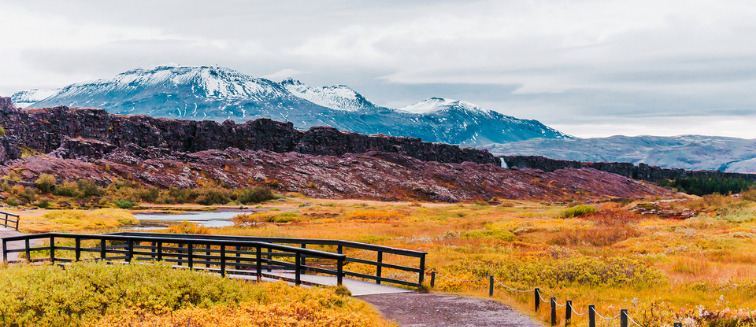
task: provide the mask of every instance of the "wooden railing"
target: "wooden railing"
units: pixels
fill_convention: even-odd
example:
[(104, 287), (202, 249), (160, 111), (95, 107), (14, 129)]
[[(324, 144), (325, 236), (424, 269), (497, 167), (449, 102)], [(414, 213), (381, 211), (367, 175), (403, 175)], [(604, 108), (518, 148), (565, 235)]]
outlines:
[[(0, 215), (4, 215), (4, 219), (0, 217), (0, 226), (13, 229), (18, 230), (20, 218), (20, 216), (15, 214), (0, 211)], [(14, 218), (16, 219), (11, 219)]]
[[(8, 253), (24, 253), (26, 258), (14, 262), (26, 261), (31, 262), (47, 261), (56, 264), (64, 264), (76, 261), (105, 261), (109, 262), (162, 261), (169, 262), (178, 267), (183, 266), (193, 269), (199, 269), (218, 272), (223, 276), (230, 275), (255, 275), (259, 281), (263, 277), (289, 280), (298, 285), (302, 283), (301, 274), (307, 271), (336, 276), (338, 286), (342, 284), (345, 255), (309, 249), (255, 241), (244, 241), (207, 238), (201, 239), (191, 235), (151, 234), (147, 236), (107, 234), (103, 235), (52, 233), (3, 238), (3, 261), (8, 262)], [(304, 257), (336, 262), (331, 265), (334, 269), (318, 265), (306, 265)], [(294, 279), (266, 272), (276, 270), (293, 271)], [(7, 249), (8, 242), (25, 242), (22, 249)], [(49, 244), (34, 247), (30, 246), (32, 240), (47, 240)], [(37, 252), (43, 252), (41, 258)]]
[[(248, 241), (287, 245), (293, 244), (300, 248), (305, 248), (309, 246), (331, 247), (338, 254), (347, 254), (345, 262), (361, 264), (372, 266), (376, 274), (368, 274), (363, 271), (349, 271), (349, 265), (345, 265), (344, 272), (345, 276), (371, 280), (379, 284), (384, 282), (414, 287), (418, 287), (424, 282), (425, 268), (425, 252), (402, 249), (356, 242), (338, 240), (322, 239), (282, 238), (205, 235), (172, 234), (127, 232), (112, 234), (115, 235), (123, 235), (153, 237), (176, 238), (193, 237), (191, 238), (236, 241)], [(411, 266), (407, 266), (396, 263), (390, 263), (383, 257), (387, 254), (415, 258), (418, 264)], [(384, 269), (389, 269), (416, 274), (414, 278), (401, 279), (384, 276)], [(354, 250), (370, 251), (376, 259), (372, 260), (354, 257), (349, 249)]]

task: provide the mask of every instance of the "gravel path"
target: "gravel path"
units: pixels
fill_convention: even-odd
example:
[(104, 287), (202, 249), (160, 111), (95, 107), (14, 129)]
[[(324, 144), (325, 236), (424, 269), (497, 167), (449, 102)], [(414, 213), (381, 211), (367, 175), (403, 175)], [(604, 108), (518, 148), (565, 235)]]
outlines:
[(398, 294), (388, 294), (357, 296), (357, 298), (372, 304), (378, 308), (385, 318), (395, 321), (404, 327), (424, 327), (428, 326), (455, 327), (481, 327), (485, 326), (530, 327), (543, 327), (543, 325), (536, 322), (529, 317), (519, 313), (513, 309), (498, 302), (490, 300), (446, 294), (431, 293), (427, 294), (415, 293), (400, 293)]

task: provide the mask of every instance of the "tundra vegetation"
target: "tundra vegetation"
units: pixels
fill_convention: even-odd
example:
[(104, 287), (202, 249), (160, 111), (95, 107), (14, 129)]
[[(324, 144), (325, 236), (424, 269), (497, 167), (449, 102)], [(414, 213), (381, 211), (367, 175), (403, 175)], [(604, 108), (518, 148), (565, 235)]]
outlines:
[[(341, 239), (429, 252), (425, 267), (442, 275), (462, 279), (485, 279), (478, 282), (460, 282), (438, 276), (434, 291), (487, 297), (489, 275), (511, 287), (527, 290), (539, 287), (544, 298), (556, 297), (559, 304), (571, 299), (577, 312), (585, 312), (589, 304), (596, 304), (598, 313), (606, 317), (616, 316), (621, 308), (628, 309), (632, 318), (644, 327), (662, 327), (681, 320), (685, 326), (754, 326), (753, 309), (756, 305), (756, 190), (734, 195), (711, 195), (670, 199), (613, 199), (578, 205), (548, 202), (506, 200), (458, 204), (311, 199), (288, 193), (286, 199), (261, 204), (267, 211), (237, 216), (233, 227), (207, 228), (186, 223), (170, 227), (165, 232), (284, 237)], [(172, 309), (173, 317), (229, 317), (229, 325), (242, 313), (277, 309), (247, 306), (242, 300), (231, 304), (217, 301), (208, 306), (190, 306)], [(548, 309), (533, 313), (533, 293), (511, 292), (497, 285), (494, 298), (544, 321), (548, 320)], [(135, 320), (160, 326), (168, 316), (134, 311)], [(383, 275), (413, 281), (416, 275), (384, 267)], [(384, 254), (384, 262), (415, 266), (417, 260)], [(348, 262), (348, 270), (373, 274), (374, 267)], [(348, 249), (347, 255), (373, 260), (375, 254)], [(572, 325), (587, 325), (587, 316), (573, 316)], [(615, 326), (618, 322), (599, 319), (598, 326)], [(109, 318), (98, 322), (116, 324), (123, 322)], [(557, 316), (564, 325), (562, 307)], [(122, 209), (105, 209), (118, 213), (127, 212)], [(22, 230), (31, 226), (22, 222)], [(60, 211), (45, 211), (45, 215)]]

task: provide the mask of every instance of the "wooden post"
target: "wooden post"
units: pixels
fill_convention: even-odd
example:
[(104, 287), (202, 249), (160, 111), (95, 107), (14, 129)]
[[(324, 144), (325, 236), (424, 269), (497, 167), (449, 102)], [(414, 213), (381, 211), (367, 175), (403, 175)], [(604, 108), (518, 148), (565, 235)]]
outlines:
[[(211, 249), (211, 245), (209, 243), (207, 245), (206, 243), (206, 248), (205, 255), (210, 257), (211, 253), (209, 250)], [(209, 258), (205, 258), (205, 261), (208, 262), (204, 265), (208, 268), (211, 267), (211, 264), (209, 263), (210, 259)]]
[[(152, 253), (151, 257), (153, 260), (156, 259), (156, 255), (157, 251), (156, 246), (157, 245), (155, 241), (151, 242), (151, 248), (150, 252)], [(159, 259), (158, 260), (159, 262)]]
[(556, 301), (555, 297), (551, 297), (550, 301), (551, 309), (551, 326), (556, 326), (557, 315), (556, 308)]
[[(241, 252), (240, 254), (241, 248), (242, 247), (238, 245), (235, 247), (236, 253), (236, 263), (239, 264), (241, 263), (240, 256), (241, 258)], [(237, 270), (241, 270), (241, 267), (237, 265), (235, 268)]]
[(418, 284), (420, 285), (422, 284), (424, 280), (425, 264), (425, 254), (423, 253), (420, 258), (420, 268)]
[(178, 266), (182, 266), (184, 258), (183, 257), (183, 253), (180, 252), (183, 252), (183, 243), (177, 243), (177, 247), (180, 249), (177, 252), (177, 254)]
[(379, 264), (382, 264), (383, 260), (383, 253), (382, 251), (378, 251), (377, 254), (377, 260), (378, 264), (376, 266), (376, 282), (377, 284), (381, 284), (381, 280), (380, 280), (382, 273), (382, 266)]
[(3, 262), (7, 262), (7, 253), (8, 255), (7, 248), (7, 242), (4, 238), (2, 241), (2, 248), (3, 254), (2, 252)]
[(188, 244), (187, 242), (187, 248), (188, 262), (188, 266), (191, 270), (193, 267), (193, 245), (190, 241)]
[(491, 275), (489, 277), (489, 297), (493, 296), (494, 290), (494, 277), (495, 276)]
[(75, 261), (79, 261), (80, 260), (81, 250), (81, 241), (79, 237), (75, 237)]
[(256, 249), (256, 270), (257, 280), (261, 282), (262, 275), (262, 271), (261, 264), (262, 266), (261, 250), (261, 246), (257, 244)]
[(626, 309), (621, 309), (621, 327), (628, 327), (628, 310)]
[(437, 272), (433, 271), (431, 272), (430, 287), (433, 288), (434, 288), (436, 273)]
[(106, 241), (105, 237), (101, 237), (100, 242), (100, 257), (103, 262), (106, 258)]
[(295, 285), (299, 286), (301, 283), (301, 254), (298, 250), (295, 253)]
[(339, 258), (338, 260), (337, 258), (337, 285), (342, 285), (343, 279), (343, 266), (344, 260), (343, 258)]
[(534, 292), (535, 306), (535, 311), (538, 312), (540, 305), (540, 292), (539, 288), (535, 288)]
[(588, 307), (589, 313), (588, 311), (589, 317), (589, 327), (596, 327), (596, 316), (595, 305), (589, 305)]
[(32, 262), (31, 251), (30, 245), (30, 241), (27, 237), (25, 240), (25, 250), (26, 254), (27, 262)]
[(162, 247), (163, 243), (162, 241), (158, 241), (157, 244), (157, 261), (162, 261), (163, 251)]
[(226, 260), (225, 256), (226, 252), (225, 249), (225, 245), (221, 245), (220, 248), (220, 262), (221, 276), (224, 277), (225, 277), (226, 273)]
[(565, 326), (567, 326), (571, 323), (572, 307), (572, 301), (568, 300), (566, 303), (565, 308), (566, 306), (565, 313)]
[(50, 236), (50, 259), (52, 264), (54, 264), (55, 260), (55, 249), (54, 242), (55, 238), (54, 236)]
[[(301, 269), (306, 269), (306, 258), (303, 253), (303, 255), (301, 257), (301, 264), (303, 268)], [(302, 249), (306, 249), (306, 244), (304, 243), (302, 243), (301, 246)]]
[(134, 246), (132, 238), (127, 241), (128, 247), (128, 255), (127, 262), (131, 263), (134, 253), (133, 246)]

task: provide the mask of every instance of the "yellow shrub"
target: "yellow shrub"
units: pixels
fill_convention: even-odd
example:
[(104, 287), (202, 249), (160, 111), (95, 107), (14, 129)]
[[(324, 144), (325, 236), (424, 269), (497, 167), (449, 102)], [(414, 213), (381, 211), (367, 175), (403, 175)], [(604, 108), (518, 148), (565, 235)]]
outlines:
[(128, 211), (120, 209), (100, 209), (92, 211), (78, 210), (56, 210), (48, 212), (37, 218), (25, 218), (21, 220), (25, 224), (24, 229), (33, 232), (64, 231), (73, 231), (112, 228), (124, 225), (138, 225), (139, 221)]
[(398, 212), (394, 211), (372, 210), (358, 210), (347, 215), (344, 219), (353, 220), (392, 220), (399, 219), (404, 217), (404, 215)]

